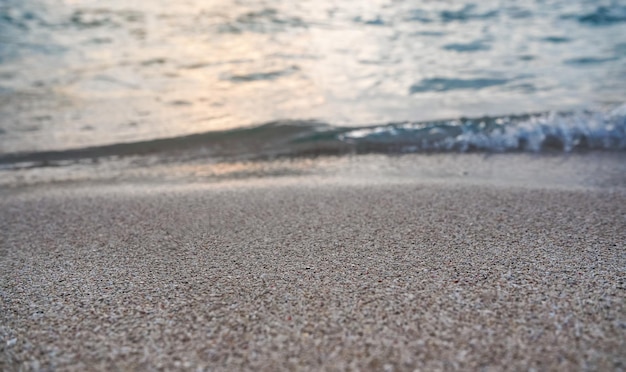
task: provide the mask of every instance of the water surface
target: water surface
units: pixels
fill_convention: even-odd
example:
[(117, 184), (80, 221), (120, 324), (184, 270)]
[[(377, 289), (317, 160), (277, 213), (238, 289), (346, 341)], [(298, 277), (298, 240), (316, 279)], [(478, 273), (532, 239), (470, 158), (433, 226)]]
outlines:
[(408, 1), (396, 0), (342, 1), (232, 0), (142, 1), (4, 0), (0, 1), (0, 154), (72, 149), (171, 138), (207, 132), (246, 128), (276, 121), (314, 121), (333, 127), (385, 126), (391, 123), (544, 112), (551, 110), (565, 111), (618, 105), (626, 101), (626, 3), (619, 1), (562, 0)]

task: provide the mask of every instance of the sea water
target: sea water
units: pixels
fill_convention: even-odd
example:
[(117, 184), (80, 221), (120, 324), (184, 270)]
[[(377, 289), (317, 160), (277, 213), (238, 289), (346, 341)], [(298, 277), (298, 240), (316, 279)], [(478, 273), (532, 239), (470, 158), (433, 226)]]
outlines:
[(592, 149), (623, 150), (626, 142), (626, 2), (615, 0), (519, 0), (450, 1), (438, 0), (299, 0), (183, 0), (179, 1), (63, 0), (0, 0), (0, 162), (44, 161), (200, 148), (206, 156), (214, 156), (371, 151), (398, 152), (445, 151), (530, 151)]

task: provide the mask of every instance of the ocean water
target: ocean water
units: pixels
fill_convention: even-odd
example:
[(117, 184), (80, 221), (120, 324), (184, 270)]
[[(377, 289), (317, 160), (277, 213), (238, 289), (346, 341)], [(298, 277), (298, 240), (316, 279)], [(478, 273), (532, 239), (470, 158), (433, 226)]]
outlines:
[(411, 0), (317, 0), (313, 1), (261, 0), (144, 0), (135, 2), (116, 0), (0, 0), (0, 166), (9, 167), (19, 163), (45, 164), (83, 158), (150, 153), (193, 152), (194, 156), (219, 157), (263, 157), (281, 155), (369, 152), (469, 152), (626, 150), (626, 2), (615, 0), (488, 0), (481, 1)]

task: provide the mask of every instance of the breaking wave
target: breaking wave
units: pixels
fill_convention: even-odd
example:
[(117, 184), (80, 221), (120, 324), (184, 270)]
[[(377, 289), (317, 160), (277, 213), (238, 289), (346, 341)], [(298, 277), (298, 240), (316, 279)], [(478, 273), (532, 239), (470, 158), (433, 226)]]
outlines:
[(404, 122), (355, 128), (339, 127), (316, 121), (285, 120), (272, 122), (254, 127), (215, 132), (200, 133), (187, 136), (57, 151), (0, 154), (0, 166), (5, 169), (59, 165), (87, 159), (130, 156), (155, 156), (166, 161), (182, 161), (201, 158), (215, 160), (268, 159), (285, 156), (289, 157), (373, 153), (401, 154), (406, 153), (450, 152), (462, 153), (469, 152), (501, 153), (506, 152), (530, 152), (534, 153), (587, 151), (592, 150), (626, 151), (626, 103), (612, 110), (559, 113), (547, 113), (424, 122)]

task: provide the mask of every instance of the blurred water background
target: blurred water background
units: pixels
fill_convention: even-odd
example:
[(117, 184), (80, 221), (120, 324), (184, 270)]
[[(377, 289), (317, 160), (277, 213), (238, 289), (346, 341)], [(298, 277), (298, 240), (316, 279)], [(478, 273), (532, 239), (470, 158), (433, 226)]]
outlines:
[[(626, 145), (626, 2), (614, 0), (411, 0), (270, 0), (141, 0), (0, 0), (0, 158), (30, 160), (56, 156), (60, 158), (131, 153), (137, 149), (182, 148), (220, 143), (232, 151), (239, 145), (249, 152), (277, 145), (309, 143), (328, 144), (409, 151), (527, 150), (538, 151), (551, 146), (569, 151), (577, 147), (624, 149)], [(250, 137), (265, 143), (250, 145)]]

